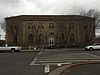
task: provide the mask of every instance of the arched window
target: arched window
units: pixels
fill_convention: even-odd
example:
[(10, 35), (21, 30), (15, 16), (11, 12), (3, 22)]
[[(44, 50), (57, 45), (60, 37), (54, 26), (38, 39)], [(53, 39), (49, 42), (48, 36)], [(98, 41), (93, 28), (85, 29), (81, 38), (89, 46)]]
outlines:
[(51, 38), (54, 37), (54, 33), (50, 32), (52, 33), (49, 33), (49, 37)]
[(61, 46), (65, 45), (64, 44), (65, 39), (64, 41), (65, 38), (64, 37), (64, 33), (61, 33), (59, 36), (59, 41)]
[(39, 43), (42, 43), (43, 45), (44, 41), (44, 36), (41, 32), (41, 34), (39, 34)]
[(33, 43), (33, 36), (34, 38), (33, 34), (29, 34), (28, 37), (28, 43)]
[(75, 36), (72, 32), (69, 37), (70, 45), (71, 47), (75, 46)]
[(48, 41), (49, 39), (49, 44), (52, 45), (56, 44), (55, 43), (55, 40), (54, 35), (55, 37), (54, 33), (50, 32), (52, 33), (49, 33), (48, 37), (49, 35)]

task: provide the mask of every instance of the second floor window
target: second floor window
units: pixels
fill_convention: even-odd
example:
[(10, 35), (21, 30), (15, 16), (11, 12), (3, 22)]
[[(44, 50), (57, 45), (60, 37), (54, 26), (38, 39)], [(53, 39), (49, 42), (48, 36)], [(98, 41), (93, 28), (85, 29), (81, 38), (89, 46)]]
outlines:
[(44, 26), (41, 27), (44, 28)]
[(74, 23), (70, 23), (71, 28), (74, 28)]
[(49, 23), (49, 28), (54, 28), (54, 23)]
[(28, 29), (30, 29), (30, 26), (28, 26)]

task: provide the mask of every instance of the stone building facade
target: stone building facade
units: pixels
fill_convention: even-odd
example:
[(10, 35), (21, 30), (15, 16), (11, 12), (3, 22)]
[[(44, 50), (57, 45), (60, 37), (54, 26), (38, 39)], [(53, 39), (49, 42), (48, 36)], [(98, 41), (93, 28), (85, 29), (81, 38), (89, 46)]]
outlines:
[(20, 15), (18, 16), (7, 17), (5, 18), (6, 22), (6, 39), (8, 44), (17, 44), (23, 46), (36, 46), (41, 47), (46, 46), (51, 47), (78, 47), (83, 46), (91, 41), (91, 43), (94, 42), (95, 34), (95, 19), (93, 18), (77, 15)]

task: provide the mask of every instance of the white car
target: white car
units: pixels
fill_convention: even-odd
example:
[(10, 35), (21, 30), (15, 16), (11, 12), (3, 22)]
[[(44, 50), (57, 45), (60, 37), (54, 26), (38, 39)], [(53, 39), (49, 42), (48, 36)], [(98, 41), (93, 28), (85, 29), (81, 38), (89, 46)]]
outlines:
[(90, 50), (91, 51), (97, 49), (95, 50), (100, 49), (100, 43), (94, 43), (93, 45), (87, 46), (86, 45), (85, 50)]
[(0, 47), (0, 51), (10, 51), (13, 52), (18, 51), (22, 48), (19, 46), (8, 46), (6, 43), (5, 45)]

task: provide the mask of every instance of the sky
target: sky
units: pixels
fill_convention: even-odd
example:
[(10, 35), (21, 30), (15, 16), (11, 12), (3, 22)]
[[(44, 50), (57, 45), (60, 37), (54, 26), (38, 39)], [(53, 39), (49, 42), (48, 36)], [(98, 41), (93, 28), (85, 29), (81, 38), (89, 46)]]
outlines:
[[(95, 9), (100, 10), (100, 0), (0, 0), (0, 23), (3, 21), (5, 17), (15, 16), (20, 15), (71, 15), (78, 14), (79, 11), (84, 10), (86, 11), (90, 9)], [(2, 40), (5, 36), (5, 33), (1, 28), (0, 31), (0, 35), (2, 35), (1, 39), (2, 37)]]

